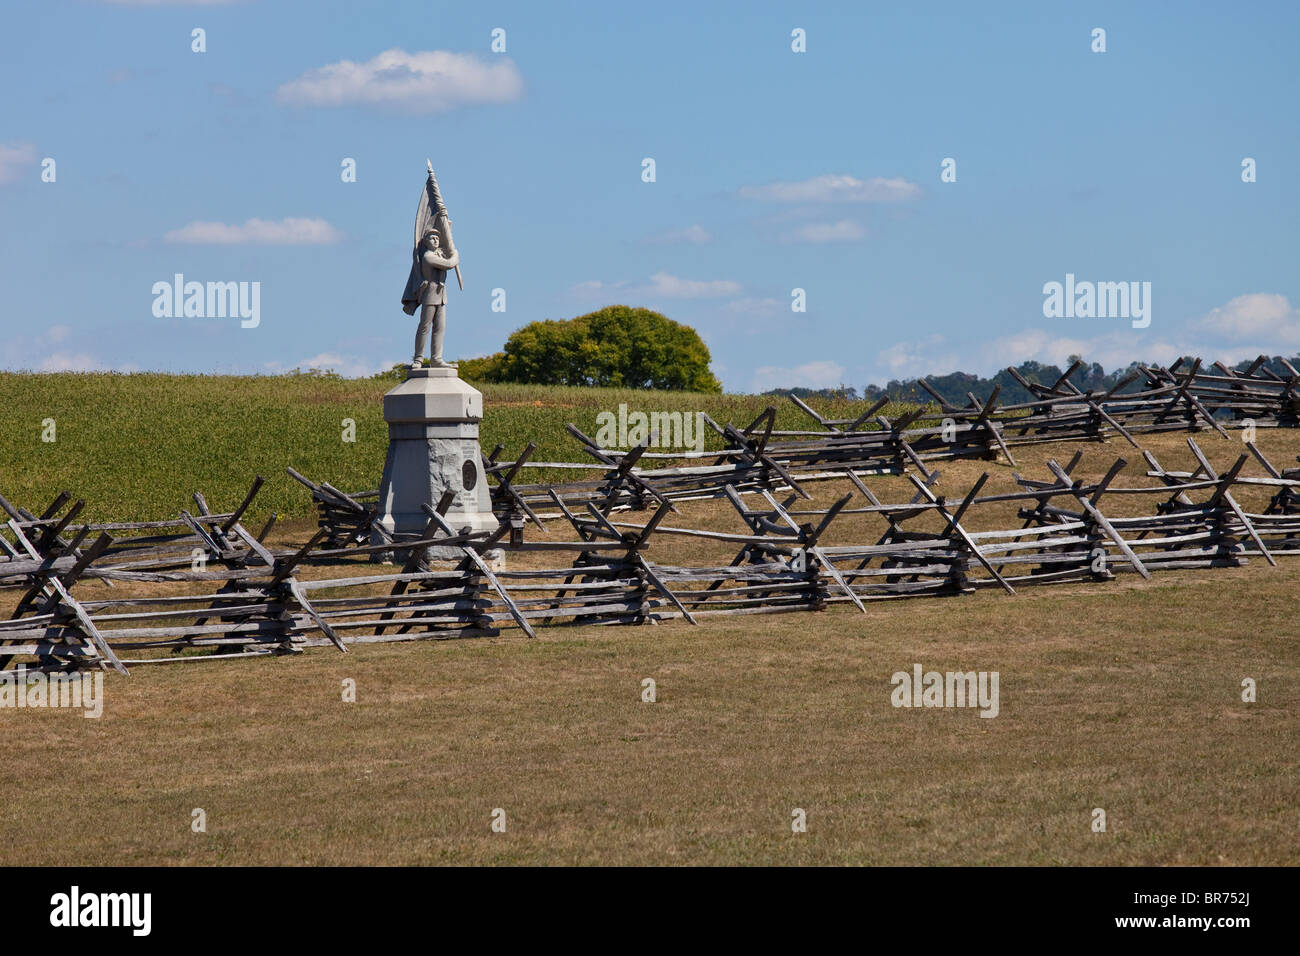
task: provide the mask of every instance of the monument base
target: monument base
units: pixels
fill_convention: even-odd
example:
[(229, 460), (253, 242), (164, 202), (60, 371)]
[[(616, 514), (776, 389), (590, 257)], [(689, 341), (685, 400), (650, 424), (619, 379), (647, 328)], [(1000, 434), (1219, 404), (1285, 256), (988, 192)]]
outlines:
[[(444, 518), (455, 531), (495, 531), (499, 524), (493, 512), (478, 439), (478, 425), (482, 417), (482, 393), (459, 379), (455, 368), (417, 368), (411, 370), (407, 379), (384, 395), (384, 416), (388, 426), (389, 442), (381, 484), (376, 524), (391, 536), (396, 546), (392, 552), (375, 552), (374, 560), (405, 560), (405, 552), (399, 547), (402, 541), (423, 538), (429, 519), (422, 505), (436, 506), (447, 490), (456, 495)], [(427, 561), (461, 561), (465, 556), (460, 547), (435, 546), (424, 549)], [(500, 568), (505, 556), (499, 548), (484, 554), (485, 560)], [(385, 544), (384, 535), (372, 530), (371, 544)]]

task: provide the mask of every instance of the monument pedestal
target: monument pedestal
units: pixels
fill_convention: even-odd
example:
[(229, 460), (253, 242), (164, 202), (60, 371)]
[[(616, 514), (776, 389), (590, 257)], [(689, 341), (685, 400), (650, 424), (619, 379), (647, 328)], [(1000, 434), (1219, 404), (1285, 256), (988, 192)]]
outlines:
[[(381, 483), (377, 523), (398, 542), (397, 552), (376, 555), (380, 561), (400, 556), (400, 541), (420, 539), (429, 520), (421, 505), (436, 506), (445, 491), (453, 491), (456, 496), (445, 518), (456, 531), (493, 531), (499, 526), (493, 511), (478, 439), (478, 426), (483, 414), (482, 393), (459, 379), (455, 368), (412, 368), (407, 379), (383, 396), (384, 418), (388, 425), (389, 443)], [(430, 560), (460, 560), (465, 556), (459, 547), (427, 547), (425, 556)], [(504, 555), (498, 550), (484, 556), (494, 564), (500, 564)], [(372, 544), (383, 544), (383, 537), (372, 531)]]

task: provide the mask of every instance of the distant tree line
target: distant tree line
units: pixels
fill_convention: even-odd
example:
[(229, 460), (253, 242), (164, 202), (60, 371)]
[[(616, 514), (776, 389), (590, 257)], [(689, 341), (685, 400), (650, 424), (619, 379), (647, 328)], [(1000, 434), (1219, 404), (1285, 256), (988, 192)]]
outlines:
[[(1001, 386), (998, 404), (1014, 404), (1031, 401), (1034, 397), (1004, 369), (989, 378), (961, 371), (943, 375), (924, 376), (925, 380), (952, 405), (967, 405), (967, 392), (973, 393), (982, 402), (988, 398), (996, 386)], [(801, 398), (815, 397), (878, 400), (883, 396), (898, 401), (929, 403), (934, 398), (919, 385), (916, 378), (891, 380), (884, 386), (869, 384), (859, 393), (855, 387), (842, 385), (833, 388), (813, 389), (799, 387), (773, 389), (762, 394), (777, 395), (793, 394)], [(1071, 375), (1070, 381), (1082, 391), (1109, 390), (1139, 366), (1152, 364), (1136, 362), (1108, 373), (1098, 362), (1084, 364)], [(1030, 383), (1053, 385), (1065, 373), (1063, 368), (1028, 360), (1014, 369)], [(1282, 378), (1289, 378), (1290, 374), (1282, 364), (1283, 356), (1274, 356), (1263, 365)], [(1139, 377), (1119, 391), (1124, 392), (1141, 390), (1146, 380), (1139, 373)], [(1230, 368), (1244, 372), (1254, 360), (1243, 360)], [(1066, 369), (1080, 357), (1069, 356)], [(1294, 366), (1300, 361), (1299, 355), (1290, 359)], [(1195, 357), (1188, 357), (1183, 364), (1189, 366)]]

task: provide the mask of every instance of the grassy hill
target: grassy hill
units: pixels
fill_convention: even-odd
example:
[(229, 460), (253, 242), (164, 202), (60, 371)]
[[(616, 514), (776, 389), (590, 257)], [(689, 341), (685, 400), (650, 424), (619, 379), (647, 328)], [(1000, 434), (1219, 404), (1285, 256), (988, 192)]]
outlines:
[[(192, 505), (190, 494), (201, 489), (213, 510), (234, 508), (257, 473), (268, 479), (253, 509), (258, 516), (274, 510), (290, 518), (311, 516), (310, 495), (284, 473), (286, 465), (348, 491), (378, 487), (387, 443), (380, 399), (397, 379), (354, 380), (308, 374), (271, 377), (90, 373), (0, 373), (0, 493), (16, 504), (38, 510), (63, 488), (86, 501), (87, 520), (144, 520), (168, 517)], [(500, 441), (513, 458), (530, 440), (538, 443), (534, 461), (587, 461), (578, 443), (563, 430), (568, 421), (594, 437), (598, 412), (615, 412), (623, 401), (633, 410), (704, 411), (718, 421), (745, 425), (771, 403), (779, 408), (778, 428), (803, 427), (809, 420), (789, 402), (775, 397), (542, 386), (483, 385), (486, 407), (480, 442), (488, 453)], [(864, 402), (813, 400), (820, 412), (838, 417), (861, 414)], [(355, 421), (355, 442), (343, 442), (343, 420)], [(54, 419), (54, 442), (41, 441), (48, 419)]]

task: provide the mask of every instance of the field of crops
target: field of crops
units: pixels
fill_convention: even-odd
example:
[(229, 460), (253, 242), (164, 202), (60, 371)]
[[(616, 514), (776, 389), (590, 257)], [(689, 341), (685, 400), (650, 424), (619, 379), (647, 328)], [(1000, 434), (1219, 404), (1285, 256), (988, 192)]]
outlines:
[[(42, 507), (62, 488), (87, 501), (85, 517), (91, 520), (144, 520), (173, 516), (200, 489), (216, 511), (236, 506), (256, 473), (268, 478), (254, 509), (259, 516), (273, 510), (287, 517), (309, 517), (312, 512), (309, 493), (283, 473), (286, 465), (350, 492), (378, 487), (387, 444), (380, 399), (397, 379), (346, 379), (309, 374), (269, 377), (102, 373), (68, 374), (0, 373), (0, 494), (28, 508)], [(805, 427), (810, 421), (787, 400), (773, 397), (543, 386), (482, 385), (486, 406), (480, 441), (488, 453), (499, 441), (512, 459), (531, 440), (539, 446), (533, 458), (540, 461), (585, 461), (579, 445), (563, 428), (568, 421), (595, 437), (597, 415), (626, 403), (630, 411), (704, 411), (720, 423), (747, 424), (770, 403), (779, 408), (779, 428)], [(865, 402), (814, 401), (819, 411), (837, 417), (862, 414)], [(355, 441), (344, 441), (346, 419), (355, 421)], [(718, 448), (715, 435), (705, 445)]]

